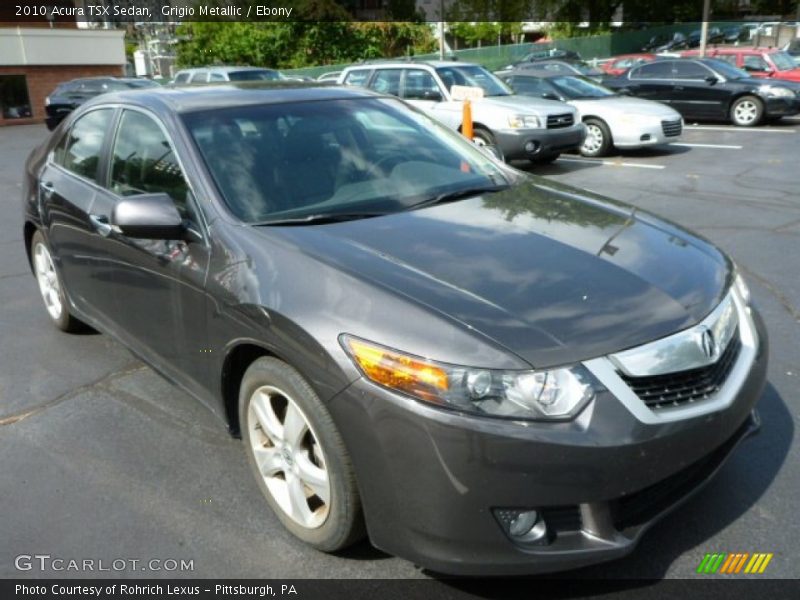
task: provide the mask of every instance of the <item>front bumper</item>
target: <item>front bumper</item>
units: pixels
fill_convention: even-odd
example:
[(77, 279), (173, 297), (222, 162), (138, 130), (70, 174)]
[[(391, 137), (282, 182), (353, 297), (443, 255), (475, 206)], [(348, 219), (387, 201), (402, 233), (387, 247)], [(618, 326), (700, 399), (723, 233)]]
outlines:
[[(719, 468), (738, 443), (759, 427), (754, 408), (766, 380), (767, 340), (762, 321), (754, 309), (753, 316), (759, 339), (756, 355), (732, 403), (727, 408), (692, 419), (655, 424), (643, 423), (609, 392), (600, 393), (576, 420), (568, 423), (515, 423), (440, 410), (359, 380), (331, 401), (330, 408), (353, 459), (372, 543), (379, 548), (437, 572), (464, 575), (507, 575), (540, 573), (574, 568), (619, 557), (630, 552), (646, 529), (700, 488)], [(512, 541), (499, 526), (493, 510), (499, 508), (539, 509), (554, 534), (546, 545), (526, 546)]]
[(790, 116), (800, 113), (800, 98), (794, 97), (796, 98), (768, 98), (765, 102), (765, 108), (764, 113), (767, 117)]
[[(667, 129), (675, 135), (666, 135), (662, 120), (652, 119), (635, 124), (612, 124), (611, 130), (614, 146), (621, 149), (631, 149), (671, 143), (679, 140), (682, 134), (683, 124), (681, 119), (681, 126), (676, 135), (674, 129)], [(668, 121), (675, 121), (674, 118)]]
[(576, 123), (572, 127), (548, 129), (496, 130), (494, 134), (498, 145), (507, 159), (528, 159), (535, 160), (540, 157), (545, 157), (564, 152), (576, 151), (583, 143), (586, 136), (586, 127), (581, 123)]

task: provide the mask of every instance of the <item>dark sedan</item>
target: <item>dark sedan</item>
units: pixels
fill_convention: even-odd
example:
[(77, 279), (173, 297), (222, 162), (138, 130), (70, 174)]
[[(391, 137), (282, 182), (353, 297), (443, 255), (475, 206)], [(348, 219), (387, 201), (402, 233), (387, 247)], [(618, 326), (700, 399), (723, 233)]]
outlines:
[(129, 89), (137, 89), (151, 87), (158, 87), (159, 84), (151, 80), (140, 78), (94, 77), (71, 80), (60, 84), (45, 98), (46, 125), (51, 131), (73, 110), (88, 100), (102, 94), (112, 91), (121, 91)]
[(150, 90), (104, 95), (77, 108), (27, 161), (23, 188), (25, 245), (50, 321), (67, 332), (87, 325), (113, 336), (212, 410), (242, 441), (258, 486), (282, 523), (299, 538), (325, 552), (340, 549), (367, 535), (375, 546), (438, 572), (469, 574), (528, 573), (566, 569), (630, 553), (648, 527), (706, 483), (740, 442), (759, 427), (755, 409), (767, 368), (767, 334), (743, 280), (726, 254), (691, 233), (630, 206), (518, 172), (399, 100), (357, 88), (225, 84), (218, 87)]
[(605, 85), (612, 89), (646, 99), (664, 102), (682, 114), (683, 118), (705, 120), (725, 120), (740, 126), (755, 126), (765, 121), (800, 113), (800, 87), (787, 82), (769, 82), (751, 77), (745, 72), (722, 60), (705, 58), (661, 60), (635, 67), (619, 77), (605, 80)]
[(578, 59), (544, 59), (521, 63), (515, 69), (522, 69), (547, 75), (567, 75), (587, 77), (599, 83), (605, 77), (605, 73), (598, 68), (593, 66), (585, 61)]

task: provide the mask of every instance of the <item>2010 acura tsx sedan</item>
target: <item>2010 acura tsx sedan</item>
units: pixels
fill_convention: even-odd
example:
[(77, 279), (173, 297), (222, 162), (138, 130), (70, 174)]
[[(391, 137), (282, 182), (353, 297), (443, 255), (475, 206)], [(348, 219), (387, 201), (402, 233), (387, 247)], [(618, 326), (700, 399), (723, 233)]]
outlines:
[(702, 238), (630, 206), (522, 173), (502, 163), (398, 99), (355, 88), (226, 84), (221, 87), (122, 92), (93, 99), (70, 115), (26, 163), (24, 240), (48, 315), (57, 326), (68, 331), (86, 325), (108, 333), (208, 406), (241, 438), (258, 485), (281, 522), (300, 539), (323, 551), (336, 551), (368, 535), (373, 545), (440, 573), (509, 574), (559, 570), (618, 557), (632, 550), (646, 528), (708, 481), (739, 442), (759, 427), (754, 407), (765, 381), (768, 338), (745, 283), (728, 257)]

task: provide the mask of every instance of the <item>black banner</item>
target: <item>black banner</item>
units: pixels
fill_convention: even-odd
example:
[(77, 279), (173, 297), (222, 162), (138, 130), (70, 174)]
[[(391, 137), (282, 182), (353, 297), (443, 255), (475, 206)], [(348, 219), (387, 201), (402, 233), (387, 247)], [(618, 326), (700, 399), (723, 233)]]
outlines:
[[(352, 21), (553, 22), (624, 23), (633, 27), (642, 23), (694, 22), (702, 20), (703, 0), (672, 0), (668, 3), (648, 0), (515, 0), (4, 0), (0, 9), (0, 23), (21, 24), (36, 22), (59, 24), (77, 21), (96, 24), (201, 21)], [(755, 0), (751, 2), (711, 2), (710, 20), (799, 20), (798, 0)]]
[(375, 580), (105, 580), (0, 580), (0, 595), (3, 599), (70, 600), (95, 598), (103, 600), (135, 600), (184, 599), (213, 600), (271, 598), (286, 600), (414, 600), (418, 599), (455, 600), (474, 598), (534, 599), (546, 598), (591, 600), (597, 598), (620, 600), (644, 599), (651, 600), (694, 600), (732, 600), (768, 597), (777, 600), (800, 597), (800, 581), (775, 579), (743, 578), (666, 580), (576, 580), (565, 578), (485, 579)]

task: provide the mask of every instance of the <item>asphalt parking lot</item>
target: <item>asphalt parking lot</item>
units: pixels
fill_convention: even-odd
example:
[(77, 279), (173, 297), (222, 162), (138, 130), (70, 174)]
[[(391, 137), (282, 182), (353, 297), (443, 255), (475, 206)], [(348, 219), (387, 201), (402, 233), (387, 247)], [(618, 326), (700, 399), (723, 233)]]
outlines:
[[(0, 128), (0, 444), (0, 503), (6, 510), (0, 525), (0, 577), (39, 575), (14, 570), (16, 555), (41, 553), (77, 559), (152, 558), (193, 559), (193, 572), (126, 572), (132, 576), (188, 576), (208, 578), (402, 578), (431, 576), (403, 560), (382, 554), (365, 543), (336, 556), (320, 554), (290, 536), (269, 511), (248, 468), (240, 445), (199, 403), (170, 385), (107, 336), (96, 334), (66, 335), (49, 323), (25, 258), (19, 197), (23, 163), (30, 149), (47, 135), (44, 125)], [(800, 487), (800, 445), (795, 432), (800, 414), (800, 175), (800, 118), (753, 130), (714, 125), (688, 126), (679, 144), (595, 160), (566, 155), (551, 165), (530, 169), (558, 181), (584, 187), (659, 214), (699, 232), (731, 254), (744, 271), (769, 328), (771, 360), (768, 386), (761, 401), (762, 434), (745, 442), (705, 490), (650, 531), (633, 556), (569, 574), (578, 577), (647, 578), (692, 578), (705, 552), (770, 552), (775, 554), (766, 575), (783, 578), (800, 577), (800, 521), (797, 517), (797, 491)]]

